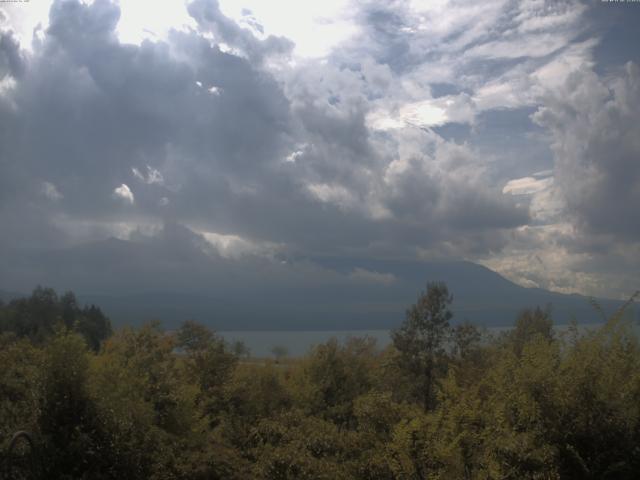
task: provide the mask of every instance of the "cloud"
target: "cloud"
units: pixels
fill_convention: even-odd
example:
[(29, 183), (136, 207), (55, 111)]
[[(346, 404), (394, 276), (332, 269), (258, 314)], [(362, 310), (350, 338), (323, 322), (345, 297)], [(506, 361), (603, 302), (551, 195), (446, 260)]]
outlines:
[(553, 183), (553, 178), (536, 178), (532, 177), (526, 177), (510, 180), (503, 188), (502, 192), (514, 195), (528, 195), (540, 192), (550, 187)]
[(21, 50), (19, 42), (12, 31), (8, 31), (0, 30), (0, 81), (4, 79), (6, 76), (10, 76), (16, 79), (20, 78), (24, 72), (26, 61), (24, 52)]
[(532, 116), (533, 120), (547, 131), (554, 156), (554, 170), (508, 181), (503, 191), (516, 195), (527, 195), (530, 199), (530, 209), (534, 223), (514, 230), (510, 241), (499, 257), (485, 259), (485, 264), (500, 271), (521, 284), (552, 289), (566, 293), (579, 292), (627, 298), (638, 288), (640, 236), (636, 207), (640, 201), (640, 142), (640, 120), (637, 107), (640, 103), (640, 69), (632, 62), (602, 76), (586, 65), (568, 75), (564, 83), (551, 85), (545, 92), (542, 103)]
[[(480, 6), (453, 2), (372, 2), (324, 7), (336, 15), (322, 20), (350, 32), (326, 41), (340, 48), (324, 49), (321, 58), (300, 58), (293, 45), (258, 8), (234, 18), (214, 0), (192, 0), (173, 29), (125, 44), (127, 10), (108, 0), (85, 1), (54, 1), (47, 24), (27, 50), (14, 35), (3, 33), (0, 49), (0, 75), (12, 80), (0, 93), (0, 216), (4, 244), (17, 248), (28, 237), (34, 248), (62, 247), (111, 237), (128, 238), (149, 226), (177, 223), (197, 234), (205, 247), (230, 261), (246, 257), (374, 255), (405, 258), (450, 256), (474, 259), (499, 258), (520, 250), (523, 228), (573, 224), (581, 231), (635, 238), (630, 206), (636, 201), (635, 136), (636, 112), (624, 106), (637, 104), (637, 74), (630, 66), (624, 75), (599, 76), (593, 72), (592, 52), (599, 40), (584, 33), (582, 3), (489, 1)], [(616, 181), (624, 203), (619, 220), (611, 214)], [(602, 160), (609, 151), (618, 152), (613, 160)], [(554, 175), (537, 176), (533, 173), (551, 169)], [(552, 139), (553, 159), (545, 147)], [(497, 125), (489, 135), (488, 123), (495, 120)]]
[(193, 0), (188, 5), (188, 12), (195, 21), (201, 31), (213, 34), (214, 38), (218, 43), (223, 42), (233, 48), (237, 48), (240, 53), (246, 55), (253, 61), (260, 61), (271, 55), (288, 55), (292, 52), (294, 45), (289, 39), (272, 35), (267, 36), (264, 40), (257, 38), (251, 30), (242, 27), (222, 13), (217, 0)]
[(295, 44), (294, 53), (296, 57), (310, 58), (319, 58), (327, 56), (331, 51), (355, 33), (357, 27), (350, 19), (351, 2), (347, 0), (330, 0), (322, 2), (300, 2), (293, 0), (273, 0), (267, 3), (261, 0), (245, 0), (240, 4), (232, 0), (221, 0), (220, 5), (223, 12), (232, 18), (239, 24), (247, 27), (260, 38), (273, 34), (286, 37)]
[(391, 273), (382, 273), (368, 270), (360, 268), (355, 268), (349, 275), (349, 277), (356, 281), (368, 283), (377, 283), (385, 285), (389, 285), (395, 283), (398, 279)]
[(49, 182), (45, 181), (42, 184), (42, 194), (46, 197), (53, 201), (57, 201), (65, 197), (59, 192), (59, 191), (54, 184)]
[(142, 182), (150, 185), (155, 184), (161, 185), (164, 183), (164, 179), (160, 171), (148, 165), (146, 167), (146, 174), (141, 173), (137, 168), (133, 167), (132, 172), (135, 177)]
[(333, 204), (342, 209), (349, 209), (354, 207), (356, 200), (350, 192), (344, 187), (340, 185), (316, 184), (311, 184), (307, 186), (312, 196), (321, 202)]
[(121, 184), (121, 185), (113, 190), (113, 197), (124, 201), (130, 204), (134, 204), (135, 200), (132, 192), (129, 187), (125, 184)]
[(571, 75), (561, 89), (549, 92), (544, 104), (533, 116), (534, 121), (549, 131), (553, 142), (552, 146), (555, 156), (555, 177), (558, 188), (566, 202), (568, 212), (579, 226), (587, 231), (615, 234), (633, 241), (640, 241), (640, 224), (637, 220), (637, 210), (636, 205), (640, 204), (640, 125), (640, 67), (630, 62), (619, 73), (605, 81), (589, 69), (583, 69)]
[(237, 259), (242, 257), (251, 256), (259, 256), (272, 258), (282, 249), (282, 245), (279, 245), (267, 242), (259, 242), (251, 241), (235, 235), (226, 235), (209, 232), (199, 232), (216, 250), (219, 255), (225, 258)]

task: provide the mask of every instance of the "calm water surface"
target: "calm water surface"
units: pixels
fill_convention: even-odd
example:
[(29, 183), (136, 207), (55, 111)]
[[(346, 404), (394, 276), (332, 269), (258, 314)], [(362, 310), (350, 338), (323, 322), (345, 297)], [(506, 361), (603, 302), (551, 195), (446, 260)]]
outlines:
[[(344, 342), (350, 337), (363, 337), (368, 336), (375, 339), (379, 348), (385, 348), (391, 341), (390, 330), (353, 330), (349, 331), (223, 331), (217, 332), (229, 342), (242, 341), (250, 350), (251, 357), (273, 357), (272, 349), (277, 346), (284, 347), (287, 351), (288, 356), (301, 356), (307, 353), (315, 345), (322, 344), (334, 336), (339, 342)], [(484, 329), (487, 333), (496, 335), (503, 331), (510, 329), (512, 327), (493, 327)], [(568, 325), (558, 325), (554, 327), (559, 332), (567, 329)], [(598, 324), (582, 325), (578, 328), (598, 328)]]
[(315, 345), (321, 344), (334, 337), (343, 342), (350, 337), (360, 337), (369, 336), (375, 338), (379, 347), (383, 348), (390, 343), (390, 330), (354, 330), (352, 331), (223, 331), (218, 333), (225, 338), (228, 342), (241, 341), (250, 349), (251, 356), (258, 357), (266, 357), (273, 356), (271, 351), (275, 346), (284, 347), (287, 351), (289, 356), (301, 356), (305, 354)]

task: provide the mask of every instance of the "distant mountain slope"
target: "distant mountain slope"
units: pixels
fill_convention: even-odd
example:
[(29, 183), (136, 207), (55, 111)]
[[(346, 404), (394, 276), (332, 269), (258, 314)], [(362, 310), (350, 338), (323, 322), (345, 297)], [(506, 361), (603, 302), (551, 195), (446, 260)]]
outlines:
[[(581, 324), (602, 321), (585, 297), (520, 287), (485, 267), (466, 261), (434, 261), (378, 260), (354, 258), (324, 258), (268, 259), (250, 256), (237, 259), (224, 258), (205, 250), (189, 232), (177, 231), (170, 238), (144, 243), (112, 239), (69, 249), (22, 253), (20, 266), (27, 265), (28, 276), (14, 264), (1, 265), (0, 288), (27, 290), (38, 284), (76, 291), (81, 302), (98, 304), (115, 324), (137, 324), (150, 319), (162, 320), (169, 329), (186, 319), (195, 319), (219, 330), (313, 330), (394, 328), (403, 320), (406, 308), (413, 303), (428, 281), (445, 281), (454, 296), (454, 321), (468, 320), (483, 326), (510, 326), (519, 312), (528, 307), (551, 305), (556, 324), (568, 323), (574, 316)], [(622, 302), (602, 299), (601, 304), (606, 311), (613, 312)], [(19, 286), (11, 282), (16, 278), (20, 279)]]
[[(403, 285), (414, 286), (414, 294), (409, 303), (414, 301), (418, 291), (423, 289), (427, 281), (445, 281), (454, 297), (453, 303), (456, 320), (467, 319), (475, 323), (490, 326), (498, 326), (511, 325), (521, 309), (537, 306), (545, 307), (550, 306), (557, 324), (568, 323), (573, 317), (582, 323), (593, 323), (602, 321), (600, 314), (590, 305), (589, 298), (578, 294), (563, 294), (536, 288), (527, 288), (519, 286), (486, 267), (466, 261), (442, 261), (420, 262), (378, 260), (358, 261), (369, 270), (391, 272), (397, 277), (403, 279)], [(598, 299), (598, 302), (608, 314), (615, 312), (623, 302), (607, 299)]]

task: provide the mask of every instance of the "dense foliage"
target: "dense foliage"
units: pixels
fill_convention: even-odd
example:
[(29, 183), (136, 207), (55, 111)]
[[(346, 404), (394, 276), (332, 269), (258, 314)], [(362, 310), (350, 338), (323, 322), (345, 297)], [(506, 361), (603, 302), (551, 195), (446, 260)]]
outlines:
[(67, 292), (59, 297), (53, 289), (49, 288), (37, 287), (29, 297), (14, 299), (4, 306), (0, 300), (0, 333), (12, 333), (19, 337), (27, 338), (35, 343), (42, 343), (48, 340), (56, 329), (63, 329), (75, 332), (81, 335), (92, 350), (98, 350), (100, 343), (111, 334), (111, 325), (109, 320), (98, 307), (93, 305), (80, 307), (75, 295), (71, 292)]
[(176, 332), (166, 333), (155, 323), (138, 329), (122, 328), (109, 337), (91, 336), (83, 326), (89, 310), (72, 307), (73, 315), (66, 318), (64, 305), (76, 304), (40, 288), (32, 298), (14, 302), (2, 308), (0, 344), (0, 448), (5, 458), (10, 434), (20, 429), (32, 432), (37, 453), (29, 458), (29, 472), (14, 467), (12, 475), (56, 479), (494, 479), (635, 479), (640, 469), (640, 345), (628, 321), (616, 314), (601, 328), (581, 331), (574, 327), (562, 335), (553, 330), (550, 313), (539, 309), (523, 312), (511, 331), (491, 339), (470, 325), (449, 325), (451, 297), (443, 284), (432, 284), (407, 312), (407, 320), (393, 335), (394, 343), (381, 352), (370, 338), (354, 338), (341, 345), (335, 339), (315, 347), (303, 358), (289, 359), (279, 354), (277, 361), (247, 358), (241, 348), (230, 346), (202, 325), (188, 321)]

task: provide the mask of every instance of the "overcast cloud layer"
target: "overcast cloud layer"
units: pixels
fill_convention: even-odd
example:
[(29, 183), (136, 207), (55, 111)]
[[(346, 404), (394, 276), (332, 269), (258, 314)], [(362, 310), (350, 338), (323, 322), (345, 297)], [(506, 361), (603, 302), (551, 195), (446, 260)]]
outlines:
[(270, 267), (291, 285), (319, 282), (393, 283), (393, 275), (357, 268), (350, 272), (327, 271), (313, 265), (312, 258), (462, 258), (483, 263), (522, 285), (622, 298), (640, 286), (640, 70), (631, 26), (640, 22), (640, 5), (545, 1), (436, 2), (402, 1), (344, 2), (316, 22), (330, 33), (320, 47), (263, 23), (258, 13), (246, 9), (236, 17), (214, 0), (197, 0), (174, 6), (183, 16), (173, 27), (128, 44), (126, 8), (106, 0), (86, 1), (53, 1), (45, 23), (29, 24), (28, 4), (7, 4), (0, 15), (0, 229), (0, 288), (11, 289), (39, 279), (32, 252), (69, 248), (114, 237), (132, 240), (153, 250), (161, 244), (173, 262), (186, 247), (223, 262), (226, 276)]

